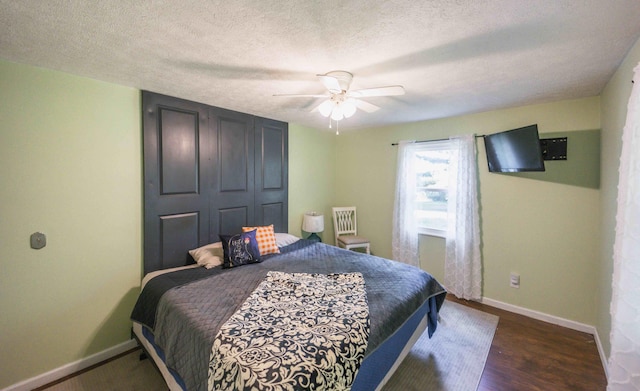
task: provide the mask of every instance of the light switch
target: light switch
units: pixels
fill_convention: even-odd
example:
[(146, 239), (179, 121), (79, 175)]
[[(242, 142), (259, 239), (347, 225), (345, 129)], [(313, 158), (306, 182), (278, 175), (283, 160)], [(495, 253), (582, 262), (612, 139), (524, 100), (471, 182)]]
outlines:
[(40, 249), (46, 246), (46, 236), (42, 233), (38, 232), (31, 234), (30, 240), (31, 248), (36, 249)]

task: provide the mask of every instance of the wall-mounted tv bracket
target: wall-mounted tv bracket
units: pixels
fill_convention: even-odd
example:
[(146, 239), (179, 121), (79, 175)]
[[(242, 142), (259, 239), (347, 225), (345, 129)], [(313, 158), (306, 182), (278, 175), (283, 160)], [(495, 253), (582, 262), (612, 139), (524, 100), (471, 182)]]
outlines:
[(567, 137), (558, 138), (540, 139), (540, 143), (542, 154), (544, 160), (567, 160)]

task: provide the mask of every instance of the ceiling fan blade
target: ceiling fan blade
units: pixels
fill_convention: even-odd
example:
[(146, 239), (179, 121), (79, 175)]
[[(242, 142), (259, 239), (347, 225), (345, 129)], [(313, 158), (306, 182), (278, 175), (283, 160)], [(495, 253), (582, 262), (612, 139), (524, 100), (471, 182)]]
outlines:
[(359, 99), (354, 99), (354, 102), (357, 108), (363, 111), (370, 113), (374, 112), (380, 109), (380, 107)]
[(343, 90), (342, 89), (337, 78), (333, 76), (323, 75), (317, 75), (327, 90), (332, 93), (339, 93)]
[(322, 94), (275, 94), (272, 96), (285, 97), (303, 97), (310, 98), (308, 97), (317, 98), (328, 98), (329, 96), (330, 95)]
[(349, 95), (358, 98), (365, 97), (388, 96), (395, 96), (404, 95), (405, 93), (403, 86), (397, 85), (387, 86), (372, 88), (349, 91)]

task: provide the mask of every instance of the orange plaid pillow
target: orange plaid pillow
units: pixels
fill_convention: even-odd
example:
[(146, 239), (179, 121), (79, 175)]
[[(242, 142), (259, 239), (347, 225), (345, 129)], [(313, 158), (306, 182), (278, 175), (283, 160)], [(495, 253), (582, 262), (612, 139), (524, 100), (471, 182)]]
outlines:
[(263, 255), (281, 253), (276, 243), (275, 234), (273, 224), (272, 224), (268, 226), (248, 227), (242, 227), (242, 231), (245, 232), (256, 230), (256, 237), (261, 257)]

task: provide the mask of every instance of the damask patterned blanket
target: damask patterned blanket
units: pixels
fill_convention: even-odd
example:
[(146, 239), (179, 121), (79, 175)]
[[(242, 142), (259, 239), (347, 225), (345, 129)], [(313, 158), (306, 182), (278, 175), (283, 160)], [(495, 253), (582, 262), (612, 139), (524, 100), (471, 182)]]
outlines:
[(252, 293), (237, 312), (221, 327), (212, 347), (209, 364), (208, 385), (209, 390), (249, 389), (259, 391), (306, 389), (349, 390), (367, 349), (369, 330), (369, 316), (364, 279), (361, 273), (331, 274), (284, 273), (271, 271), (266, 278)]

